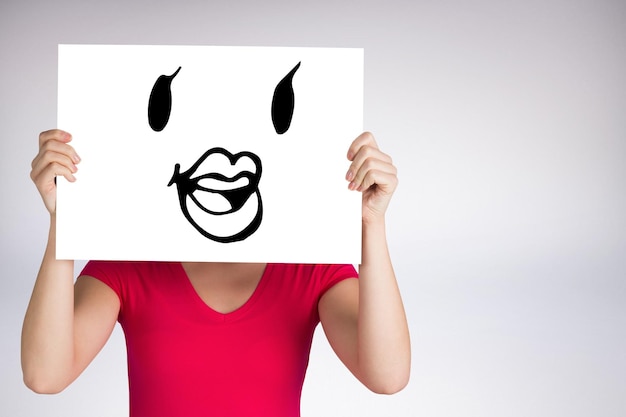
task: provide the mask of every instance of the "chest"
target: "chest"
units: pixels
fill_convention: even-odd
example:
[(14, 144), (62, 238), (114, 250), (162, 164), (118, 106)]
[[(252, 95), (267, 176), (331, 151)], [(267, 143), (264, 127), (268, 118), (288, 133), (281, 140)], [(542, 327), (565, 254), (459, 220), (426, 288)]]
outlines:
[(246, 265), (233, 269), (227, 270), (216, 268), (208, 271), (191, 267), (186, 268), (187, 277), (193, 289), (202, 302), (212, 309), (222, 314), (227, 314), (237, 310), (247, 303), (253, 296), (259, 286), (264, 274), (265, 265)]
[(177, 264), (172, 264), (169, 273), (153, 273), (129, 283), (124, 292), (120, 320), (122, 326), (143, 333), (178, 333), (186, 326), (201, 326), (203, 330), (197, 328), (193, 331), (206, 331), (203, 326), (212, 326), (216, 324), (219, 328), (228, 323), (237, 323), (250, 322), (257, 326), (264, 320), (289, 328), (316, 322), (317, 314), (318, 284), (307, 276), (301, 279), (299, 274), (290, 271), (291, 265), (262, 265), (256, 269), (256, 274), (241, 274), (231, 271), (224, 275), (212, 273), (196, 274)]
[(191, 284), (198, 296), (207, 306), (216, 311), (223, 314), (227, 314), (241, 308), (253, 295), (260, 281), (260, 277), (256, 279), (240, 280), (233, 282), (228, 280), (218, 281), (207, 279), (198, 278), (194, 279), (190, 277)]
[[(175, 398), (198, 409), (198, 401), (204, 401), (217, 410), (219, 415), (233, 415), (233, 404), (254, 403), (257, 408), (266, 401), (273, 404), (291, 397), (295, 398), (294, 409), (297, 411), (299, 395), (307, 364), (312, 337), (317, 323), (314, 319), (315, 294), (307, 292), (308, 285), (300, 285), (292, 279), (280, 279), (278, 274), (270, 267), (265, 275), (239, 280), (235, 274), (224, 280), (180, 274), (162, 281), (146, 280), (141, 287), (136, 287), (136, 297), (124, 306), (123, 326), (126, 337), (131, 388), (141, 387), (154, 395), (139, 397), (150, 406), (157, 402), (159, 414), (168, 403), (165, 399)], [(231, 314), (216, 314), (221, 309), (225, 311), (235, 308)], [(179, 415), (180, 407), (167, 415)], [(289, 415), (280, 410), (272, 415)], [(200, 299), (212, 308), (205, 308)], [(247, 410), (240, 415), (249, 415)], [(240, 401), (244, 395), (246, 402)]]

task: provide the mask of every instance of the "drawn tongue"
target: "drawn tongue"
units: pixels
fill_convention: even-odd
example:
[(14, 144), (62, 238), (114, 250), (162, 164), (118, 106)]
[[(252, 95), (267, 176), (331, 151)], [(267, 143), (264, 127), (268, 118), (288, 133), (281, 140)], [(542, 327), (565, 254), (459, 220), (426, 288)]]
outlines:
[(245, 187), (239, 188), (231, 190), (220, 190), (216, 192), (220, 194), (227, 199), (231, 206), (231, 211), (236, 211), (242, 208), (254, 190), (254, 188), (250, 186)]

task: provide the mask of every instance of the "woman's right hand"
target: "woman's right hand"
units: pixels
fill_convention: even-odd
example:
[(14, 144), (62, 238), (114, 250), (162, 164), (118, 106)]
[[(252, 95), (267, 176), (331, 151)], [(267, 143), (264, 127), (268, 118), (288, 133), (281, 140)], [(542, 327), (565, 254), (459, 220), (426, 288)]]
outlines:
[(32, 169), (30, 175), (38, 190), (41, 195), (45, 205), (50, 214), (56, 214), (56, 176), (62, 176), (73, 183), (76, 179), (73, 174), (78, 170), (76, 164), (80, 163), (80, 159), (73, 147), (68, 144), (72, 139), (70, 134), (61, 130), (54, 129), (42, 132), (39, 136), (39, 152), (33, 160), (31, 165)]

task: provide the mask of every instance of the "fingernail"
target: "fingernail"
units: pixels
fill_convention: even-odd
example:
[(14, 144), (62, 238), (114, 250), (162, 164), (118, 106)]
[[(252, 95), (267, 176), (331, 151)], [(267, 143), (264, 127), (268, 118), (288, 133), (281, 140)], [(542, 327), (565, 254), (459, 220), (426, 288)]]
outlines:
[(76, 153), (73, 157), (73, 161), (76, 163), (78, 163), (82, 160), (81, 159)]
[(347, 187), (351, 190), (354, 190), (356, 188), (356, 184), (354, 182), (350, 182), (349, 186)]
[(346, 179), (347, 181), (351, 181), (353, 179), (354, 175), (351, 170), (349, 170), (346, 175)]

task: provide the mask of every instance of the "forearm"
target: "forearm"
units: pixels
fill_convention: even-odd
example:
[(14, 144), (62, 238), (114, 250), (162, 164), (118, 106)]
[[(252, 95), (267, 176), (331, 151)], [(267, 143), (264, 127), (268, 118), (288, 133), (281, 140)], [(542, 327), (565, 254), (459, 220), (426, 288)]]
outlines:
[(402, 388), (408, 381), (410, 365), (410, 344), (408, 327), (405, 312), (387, 246), (384, 219), (375, 222), (363, 223), (363, 234), (362, 262), (359, 271), (358, 359), (360, 371), (364, 379), (370, 381), (370, 385), (381, 385), (375, 391), (394, 392)]
[(64, 387), (66, 377), (72, 368), (74, 348), (73, 332), (74, 302), (73, 272), (74, 262), (66, 260), (55, 260), (56, 220), (52, 214), (48, 243), (23, 323), (21, 354), (23, 375), (26, 385), (38, 392), (56, 392)]

